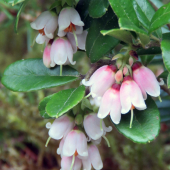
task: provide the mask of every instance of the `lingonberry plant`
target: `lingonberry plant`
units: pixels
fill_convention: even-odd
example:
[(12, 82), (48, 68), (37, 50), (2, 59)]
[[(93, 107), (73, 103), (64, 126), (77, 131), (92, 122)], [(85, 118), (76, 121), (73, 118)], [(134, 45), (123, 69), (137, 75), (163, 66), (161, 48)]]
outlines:
[[(41, 59), (29, 59), (18, 61), (10, 65), (5, 71), (2, 78), (3, 85), (13, 91), (26, 92), (55, 87), (64, 85), (74, 81), (79, 81), (80, 85), (75, 88), (69, 88), (46, 97), (40, 102), (39, 107), (41, 116), (45, 119), (55, 119), (52, 124), (50, 122), (45, 125), (49, 130), (49, 137), (45, 146), (47, 147), (51, 139), (60, 140), (60, 144), (57, 152), (61, 157), (61, 170), (81, 170), (79, 169), (89, 170), (93, 167), (95, 169), (103, 169), (103, 163), (97, 146), (103, 138), (110, 148), (110, 144), (106, 134), (112, 130), (111, 126), (107, 127), (104, 122), (104, 118), (109, 115), (111, 121), (118, 131), (131, 140), (138, 143), (146, 143), (155, 139), (159, 132), (160, 126), (160, 114), (156, 104), (155, 100), (162, 102), (161, 97), (161, 88), (169, 94), (170, 80), (170, 35), (169, 31), (170, 13), (170, 3), (161, 7), (156, 11), (148, 0), (55, 0), (50, 8), (40, 14), (30, 25), (32, 29), (36, 30), (38, 34), (34, 41), (39, 44), (44, 44)], [(92, 64), (86, 75), (82, 75), (71, 66), (76, 64), (73, 55), (79, 51), (82, 51), (87, 54)], [(158, 54), (162, 54), (165, 71), (158, 77), (146, 66)], [(17, 30), (20, 15), (27, 3), (32, 3), (27, 0), (5, 0), (9, 3), (16, 4), (21, 3), (20, 8), (16, 17), (15, 30)]]

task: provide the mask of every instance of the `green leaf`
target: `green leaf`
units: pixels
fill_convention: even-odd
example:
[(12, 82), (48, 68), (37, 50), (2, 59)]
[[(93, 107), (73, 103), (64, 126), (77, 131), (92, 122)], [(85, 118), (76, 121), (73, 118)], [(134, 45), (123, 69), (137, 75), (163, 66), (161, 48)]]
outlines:
[(48, 102), (50, 101), (54, 94), (53, 94), (51, 95), (50, 95), (44, 98), (40, 103), (38, 107), (40, 114), (44, 119), (48, 119), (53, 118), (49, 116), (46, 111), (45, 108)]
[[(49, 10), (51, 10), (57, 7), (61, 8), (61, 2), (63, 1), (56, 1), (50, 6)], [(58, 11), (57, 10), (57, 12), (58, 12)]]
[(170, 72), (168, 75), (167, 82), (168, 88), (170, 88)]
[(80, 16), (82, 21), (84, 22), (85, 26), (82, 28), (86, 29), (89, 28), (92, 23), (94, 19), (89, 16), (89, 9), (88, 11), (89, 5), (91, 0), (80, 0), (77, 5), (76, 8), (76, 9), (78, 12)]
[(147, 55), (157, 55), (162, 53), (161, 49), (159, 48), (161, 47), (150, 47), (152, 48), (145, 49), (141, 48), (137, 50), (137, 54), (140, 56)]
[(167, 4), (163, 6), (159, 9), (158, 9), (152, 19), (150, 24), (150, 28), (149, 33), (150, 33), (156, 30), (164, 25), (168, 24), (169, 22), (170, 24), (170, 3)]
[(125, 18), (121, 18), (120, 17), (119, 22), (120, 29), (124, 30), (133, 31), (138, 35), (140, 39), (142, 44), (145, 45), (149, 43), (150, 39), (150, 38), (146, 32), (142, 29), (138, 27), (131, 22), (129, 22), (131, 21)]
[(166, 33), (164, 34), (163, 35), (163, 39), (161, 43), (162, 54), (163, 60), (166, 68), (170, 73), (170, 33)]
[(2, 83), (9, 89), (15, 91), (19, 91), (23, 92), (37, 90), (49, 88), (63, 85), (69, 83), (78, 79), (78, 72), (72, 68), (68, 66), (64, 66), (63, 69), (63, 76), (59, 76), (60, 74), (60, 66), (56, 66), (55, 68), (51, 69), (46, 68), (43, 63), (42, 59), (29, 59), (25, 60), (21, 60), (14, 63), (9, 66), (8, 66), (3, 75), (2, 79)]
[(160, 78), (167, 79), (168, 75), (169, 74), (167, 70), (165, 71), (158, 76), (158, 78)]
[(47, 102), (46, 110), (49, 116), (54, 117), (59, 117), (61, 116), (75, 106), (82, 100), (85, 94), (85, 87), (83, 86), (79, 86), (78, 88), (74, 88), (65, 90), (63, 90), (55, 94), (54, 95), (48, 103)]
[(113, 37), (109, 36), (108, 35), (104, 36), (99, 32), (104, 29), (108, 29), (117, 28), (118, 26), (117, 22), (117, 18), (114, 14), (110, 8), (102, 18), (94, 20), (88, 32), (87, 38), (86, 41), (86, 50), (87, 54), (90, 59), (92, 63), (96, 62), (100, 59), (107, 53), (113, 49), (118, 43), (119, 41)]
[(132, 35), (129, 31), (117, 29), (113, 29), (111, 30), (102, 30), (101, 32), (104, 36), (107, 35), (113, 36), (115, 38), (128, 44), (131, 43), (132, 43)]
[(13, 5), (13, 6), (26, 0), (5, 0), (5, 2)]
[(147, 66), (152, 60), (154, 57), (154, 55), (144, 55), (146, 56), (142, 56), (140, 57), (143, 64), (143, 65)]
[(135, 109), (134, 112), (134, 117), (133, 121), (132, 128), (129, 128), (131, 114), (130, 113), (123, 115), (122, 116), (120, 124), (116, 125), (115, 125), (119, 132), (128, 138), (137, 143), (146, 143), (151, 141), (155, 139), (159, 132), (160, 128), (160, 114), (158, 109), (155, 103), (152, 98), (148, 96), (148, 98), (146, 101), (147, 108), (148, 109), (141, 111)]
[(109, 4), (108, 0), (91, 0), (89, 6), (89, 15), (94, 18), (99, 18), (103, 16), (106, 12), (108, 8)]
[(25, 1), (21, 4), (21, 5), (19, 10), (17, 14), (14, 26), (15, 33), (16, 32), (17, 34), (18, 24), (21, 12), (24, 8), (25, 7), (27, 2), (29, 1), (27, 0)]
[(111, 6), (113, 10), (116, 14), (118, 17), (119, 18), (125, 18), (131, 21), (134, 25), (139, 26), (139, 22), (137, 16), (133, 7), (132, 0), (109, 0)]

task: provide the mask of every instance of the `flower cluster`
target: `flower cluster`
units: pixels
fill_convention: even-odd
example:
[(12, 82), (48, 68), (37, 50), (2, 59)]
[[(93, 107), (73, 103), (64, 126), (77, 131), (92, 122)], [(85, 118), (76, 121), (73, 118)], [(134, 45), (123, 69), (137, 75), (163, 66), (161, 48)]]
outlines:
[(44, 65), (48, 68), (53, 67), (57, 64), (58, 65), (66, 65), (70, 64), (74, 65), (76, 63), (73, 59), (73, 54), (77, 52), (77, 49), (85, 50), (85, 43), (87, 35), (87, 31), (83, 31), (83, 29), (84, 23), (82, 22), (80, 17), (78, 13), (75, 9), (71, 7), (67, 7), (62, 9), (58, 17), (54, 12), (48, 11), (46, 11), (39, 15), (35, 21), (31, 23), (31, 27), (34, 29), (39, 31), (39, 33), (37, 37), (36, 36), (36, 41), (39, 45), (40, 44), (46, 43), (46, 46), (44, 50), (43, 57), (43, 61)]
[[(132, 58), (130, 56), (129, 61), (129, 65), (124, 65), (118, 61), (117, 66), (113, 65), (105, 65), (96, 70), (87, 82), (84, 78), (82, 82), (85, 86), (90, 86), (90, 94), (95, 100), (98, 100), (97, 104), (99, 108), (97, 116), (101, 119), (105, 118), (109, 114), (111, 118), (115, 124), (119, 124), (121, 118), (121, 114), (125, 114), (129, 112), (130, 109), (133, 115), (133, 109), (135, 108), (139, 110), (143, 110), (147, 108), (145, 101), (148, 94), (154, 97), (158, 97), (160, 94), (160, 86), (155, 76), (151, 70), (144, 66), (138, 61), (134, 63)], [(130, 126), (131, 128), (132, 119)]]
[[(100, 155), (99, 151), (96, 145), (100, 143), (102, 137), (106, 138), (105, 136), (106, 132), (109, 132), (113, 129), (110, 127), (106, 127), (103, 121), (101, 123), (100, 120), (95, 113), (92, 113), (84, 116), (83, 125), (84, 128), (78, 126), (75, 122), (74, 118), (68, 115), (65, 115), (60, 117), (54, 121), (52, 125), (49, 126), (49, 123), (46, 125), (49, 130), (49, 139), (52, 138), (56, 140), (60, 140), (61, 139), (57, 152), (61, 157), (62, 158), (61, 163), (61, 170), (67, 170), (71, 169), (76, 170), (80, 170), (83, 165), (83, 169), (90, 170), (92, 170), (91, 169), (93, 165), (93, 168), (98, 170), (103, 168), (103, 164)], [(101, 126), (102, 123), (102, 128)]]

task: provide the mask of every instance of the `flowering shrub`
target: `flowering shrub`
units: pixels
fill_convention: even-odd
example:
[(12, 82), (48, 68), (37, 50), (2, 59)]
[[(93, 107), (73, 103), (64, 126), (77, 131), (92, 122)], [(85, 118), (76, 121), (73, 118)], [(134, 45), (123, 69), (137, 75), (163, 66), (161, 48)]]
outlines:
[[(121, 0), (101, 0), (101, 4), (96, 0), (58, 0), (51, 5), (50, 9), (40, 14), (34, 21), (30, 23), (31, 28), (40, 32), (34, 41), (39, 44), (44, 44), (43, 50), (42, 59), (30, 59), (18, 61), (10, 65), (5, 71), (2, 77), (2, 84), (11, 90), (21, 92), (26, 92), (55, 87), (67, 84), (74, 81), (79, 81), (80, 85), (75, 88), (69, 88), (46, 97), (39, 103), (40, 115), (46, 119), (55, 119), (52, 124), (50, 122), (45, 125), (49, 130), (49, 137), (46, 144), (47, 147), (51, 138), (61, 141), (57, 152), (61, 157), (61, 170), (80, 170), (81, 168), (89, 170), (93, 167), (95, 169), (102, 169), (103, 165), (101, 157), (97, 146), (104, 138), (109, 148), (110, 144), (106, 134), (112, 130), (112, 126), (106, 127), (104, 122), (104, 118), (110, 115), (111, 120), (119, 132), (133, 141), (139, 143), (146, 143), (155, 139), (159, 132), (160, 126), (160, 113), (154, 101), (158, 98), (162, 103), (161, 96), (161, 90), (160, 86), (164, 86), (164, 90), (170, 84), (168, 71), (170, 71), (169, 57), (170, 33), (162, 34), (161, 27), (169, 23), (170, 16), (166, 14), (170, 11), (170, 3), (163, 6), (156, 12), (147, 0), (142, 1), (134, 0), (129, 0), (125, 1)], [(157, 78), (151, 70), (146, 65), (152, 60), (150, 54), (157, 54), (156, 47), (162, 52), (165, 67), (167, 71)], [(92, 64), (86, 75), (82, 75), (72, 66), (76, 64), (74, 56), (78, 51), (82, 51), (86, 52)], [(22, 2), (17, 16), (16, 23), (16, 30), (21, 11), (26, 4), (28, 0)], [(162, 78), (168, 77), (166, 87)], [(15, 5), (16, 1), (12, 3)]]

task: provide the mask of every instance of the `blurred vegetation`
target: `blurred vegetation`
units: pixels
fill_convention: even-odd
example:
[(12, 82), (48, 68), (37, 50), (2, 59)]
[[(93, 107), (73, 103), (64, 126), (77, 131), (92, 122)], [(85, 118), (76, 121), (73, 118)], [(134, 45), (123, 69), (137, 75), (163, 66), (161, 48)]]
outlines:
[[(25, 93), (11, 92), (0, 84), (0, 170), (60, 170), (60, 157), (56, 153), (59, 144), (58, 141), (51, 140), (47, 148), (45, 147), (45, 143), (48, 137), (48, 131), (45, 127), (46, 122), (53, 120), (45, 120), (39, 115), (38, 106), (39, 102), (46, 96), (59, 91), (59, 90), (77, 86), (79, 82), (77, 82), (62, 87), (41, 91)], [(104, 140), (102, 142), (99, 147), (102, 157), (104, 165), (103, 170), (170, 170), (170, 125), (168, 121), (161, 124), (161, 131), (159, 136), (153, 142), (143, 145), (134, 143), (117, 132), (117, 131), (113, 126), (113, 131), (107, 135), (112, 148), (108, 148)], [(9, 20), (7, 16), (1, 10), (0, 13), (0, 74), (2, 74), (5, 68), (10, 64), (21, 59), (42, 57), (42, 52), (43, 46), (35, 44), (32, 49), (31, 46), (33, 40), (37, 34), (37, 32), (32, 30), (29, 24), (39, 12), (48, 9), (51, 4), (52, 0), (47, 1), (43, 0), (31, 1), (22, 14), (20, 20), (18, 34), (14, 34), (13, 22), (6, 26), (1, 25)], [(89, 68), (89, 61), (84, 52), (78, 52), (74, 58), (77, 62), (76, 67), (84, 75)], [(13, 7), (6, 6), (5, 8), (9, 10), (14, 18), (17, 10)], [(109, 119), (105, 121), (109, 126), (111, 123)], [(0, 6), (4, 7), (1, 3), (0, 1)]]

